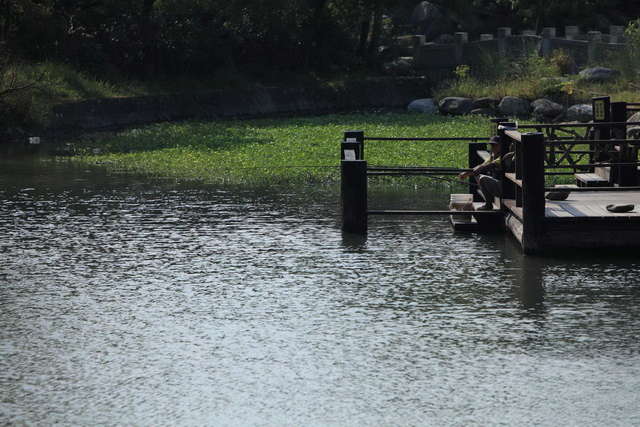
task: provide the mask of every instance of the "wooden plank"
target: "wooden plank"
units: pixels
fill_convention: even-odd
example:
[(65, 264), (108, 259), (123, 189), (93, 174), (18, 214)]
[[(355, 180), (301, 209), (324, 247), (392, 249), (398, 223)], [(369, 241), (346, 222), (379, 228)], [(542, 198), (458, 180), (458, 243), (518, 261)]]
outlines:
[(516, 201), (512, 199), (502, 199), (503, 203), (508, 210), (512, 213), (520, 220), (522, 220), (523, 212), (521, 207), (516, 206)]
[(589, 216), (586, 214), (581, 210), (574, 204), (563, 204), (562, 208), (572, 216), (575, 217), (582, 217)]
[(581, 187), (605, 187), (608, 185), (608, 181), (597, 174), (593, 173), (576, 173), (575, 177), (577, 185)]
[(548, 217), (572, 217), (573, 215), (569, 212), (566, 211), (563, 206), (555, 203), (552, 203), (548, 202), (545, 211), (545, 216)]
[(591, 204), (581, 204), (577, 205), (573, 205), (578, 207), (581, 211), (585, 213), (586, 216), (593, 217), (604, 217), (608, 216), (606, 210), (600, 209), (599, 209), (597, 205)]
[(449, 220), (452, 227), (454, 231), (465, 232), (476, 232), (480, 230), (478, 222), (470, 214), (470, 220), (464, 220), (464, 217), (459, 217), (449, 216)]
[(508, 215), (506, 219), (505, 218), (505, 223), (507, 227), (522, 246), (523, 227), (522, 222), (518, 218), (513, 215)]

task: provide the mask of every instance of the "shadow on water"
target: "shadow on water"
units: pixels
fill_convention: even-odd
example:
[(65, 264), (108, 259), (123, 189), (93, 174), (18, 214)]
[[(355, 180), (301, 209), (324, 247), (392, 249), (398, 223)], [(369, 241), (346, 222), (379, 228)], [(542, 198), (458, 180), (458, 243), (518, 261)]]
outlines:
[(342, 245), (346, 251), (353, 252), (363, 251), (366, 247), (367, 241), (367, 235), (363, 235), (351, 233), (343, 232), (342, 235)]

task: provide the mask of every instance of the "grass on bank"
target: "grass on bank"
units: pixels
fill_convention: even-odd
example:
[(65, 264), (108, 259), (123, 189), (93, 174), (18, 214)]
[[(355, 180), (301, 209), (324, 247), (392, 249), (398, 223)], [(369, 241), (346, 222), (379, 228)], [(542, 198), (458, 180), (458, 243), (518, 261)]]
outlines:
[(454, 72), (456, 78), (442, 83), (435, 91), (435, 97), (458, 96), (473, 98), (488, 97), (498, 99), (508, 95), (524, 98), (532, 101), (539, 98), (548, 98), (567, 106), (577, 103), (588, 102), (595, 96), (610, 96), (618, 101), (640, 102), (640, 18), (629, 23), (625, 31), (626, 42), (623, 49), (606, 54), (602, 53), (589, 67), (600, 66), (610, 68), (619, 72), (619, 78), (606, 83), (597, 83), (585, 81), (576, 74), (579, 70), (572, 56), (561, 49), (556, 50), (547, 58), (541, 57), (535, 49), (527, 56), (513, 59), (488, 52), (479, 52), (479, 62), (472, 67), (465, 65), (458, 66)]
[(79, 70), (67, 64), (55, 62), (33, 63), (5, 63), (0, 64), (0, 92), (11, 87), (28, 87), (0, 99), (0, 110), (5, 110), (0, 120), (6, 120), (9, 124), (13, 123), (17, 126), (42, 127), (48, 123), (53, 106), (62, 103), (83, 101), (91, 99), (128, 97), (201, 91), (225, 87), (245, 87), (246, 83), (240, 76), (223, 73), (214, 74), (208, 79), (184, 77), (158, 78), (146, 81), (134, 80), (116, 72), (94, 75)]
[[(70, 102), (78, 102), (92, 99), (163, 95), (181, 93), (197, 93), (221, 89), (242, 89), (263, 85), (315, 85), (319, 84), (338, 85), (350, 78), (363, 78), (362, 72), (357, 72), (347, 75), (319, 75), (315, 73), (284, 75), (274, 75), (266, 74), (261, 81), (249, 78), (236, 70), (221, 69), (215, 70), (205, 76), (155, 76), (149, 79), (132, 79), (108, 67), (99, 74), (94, 74), (82, 71), (70, 65), (57, 62), (31, 63), (9, 63), (7, 59), (0, 57), (0, 131), (13, 128), (42, 128), (48, 126), (54, 105)], [(2, 96), (3, 91), (12, 87), (27, 87), (8, 96)]]
[[(598, 96), (610, 96), (618, 101), (633, 102), (640, 102), (640, 73), (636, 79), (629, 75), (622, 74), (616, 80), (605, 83), (588, 82), (583, 80), (576, 74), (569, 73), (566, 67), (571, 67), (565, 63), (570, 60), (564, 52), (558, 51), (549, 59), (542, 58), (535, 54), (522, 58), (518, 61), (507, 61), (503, 58), (499, 58), (487, 56), (482, 64), (474, 68), (464, 65), (458, 66), (454, 72), (455, 78), (444, 82), (435, 90), (434, 97), (438, 99), (448, 96), (457, 96), (473, 98), (487, 97), (497, 99), (510, 95), (527, 99), (531, 101), (541, 98), (548, 98), (567, 107), (577, 103), (590, 103), (592, 98)], [(616, 64), (601, 64), (617, 70)]]
[[(201, 122), (165, 123), (129, 130), (113, 135), (88, 137), (74, 143), (74, 150), (79, 154), (73, 159), (88, 164), (100, 164), (113, 171), (126, 171), (158, 176), (200, 180), (212, 183), (241, 184), (275, 184), (289, 182), (325, 182), (339, 180), (339, 145), (345, 130), (365, 130), (365, 135), (387, 137), (458, 137), (462, 136), (487, 137), (489, 130), (488, 118), (475, 116), (457, 117), (430, 116), (404, 113), (370, 113), (366, 114), (339, 114), (301, 118)], [(467, 144), (459, 142), (393, 142), (371, 141), (365, 144), (366, 157), (369, 165), (404, 166), (444, 166), (467, 167)]]

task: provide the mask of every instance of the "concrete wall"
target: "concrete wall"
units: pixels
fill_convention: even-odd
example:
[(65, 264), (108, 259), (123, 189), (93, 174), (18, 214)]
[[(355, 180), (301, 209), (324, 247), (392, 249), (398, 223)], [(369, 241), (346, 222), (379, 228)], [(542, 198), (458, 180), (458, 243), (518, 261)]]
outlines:
[(543, 56), (547, 56), (557, 49), (563, 49), (573, 57), (577, 65), (581, 67), (607, 57), (610, 53), (621, 52), (624, 48), (624, 27), (618, 26), (611, 26), (609, 35), (594, 31), (590, 31), (585, 34), (580, 32), (577, 26), (567, 26), (564, 30), (564, 37), (559, 37), (555, 28), (549, 27), (544, 29), (540, 35), (526, 29), (517, 35), (512, 34), (512, 29), (507, 27), (498, 28), (495, 34), (481, 34), (479, 40), (469, 41), (468, 34), (463, 32), (455, 33), (455, 43), (449, 44), (425, 43), (423, 36), (415, 36), (413, 45), (414, 63), (418, 69), (427, 71), (432, 70), (452, 69), (461, 64), (472, 65), (479, 64), (483, 55), (488, 56), (505, 56), (512, 58), (536, 52)]
[(205, 93), (111, 99), (100, 99), (59, 105), (54, 108), (54, 117), (50, 125), (50, 130), (94, 130), (173, 120), (256, 117), (289, 114), (311, 114), (353, 110), (369, 108), (404, 108), (413, 99), (426, 97), (430, 94), (433, 84), (428, 78), (381, 78), (349, 82), (339, 87), (324, 86), (300, 88), (259, 88), (243, 90), (223, 90)]

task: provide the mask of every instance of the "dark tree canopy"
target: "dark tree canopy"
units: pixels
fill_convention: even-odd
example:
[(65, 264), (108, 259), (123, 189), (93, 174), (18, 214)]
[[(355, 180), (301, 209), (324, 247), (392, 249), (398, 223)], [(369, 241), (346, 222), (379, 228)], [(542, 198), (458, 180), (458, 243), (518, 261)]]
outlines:
[[(318, 71), (376, 65), (379, 45), (394, 35), (417, 31), (409, 23), (411, 11), (419, 2), (415, 0), (72, 0), (0, 0), (0, 50), (22, 59), (64, 61), (92, 70), (117, 70), (139, 76), (211, 73), (217, 69), (241, 69), (259, 73), (265, 71)], [(584, 0), (580, 2), (555, 0), (431, 0), (446, 10), (460, 29), (471, 33), (494, 32), (496, 25), (538, 29), (547, 26), (579, 25), (586, 29), (602, 29), (611, 24), (623, 25), (640, 15), (640, 3), (627, 0)]]

